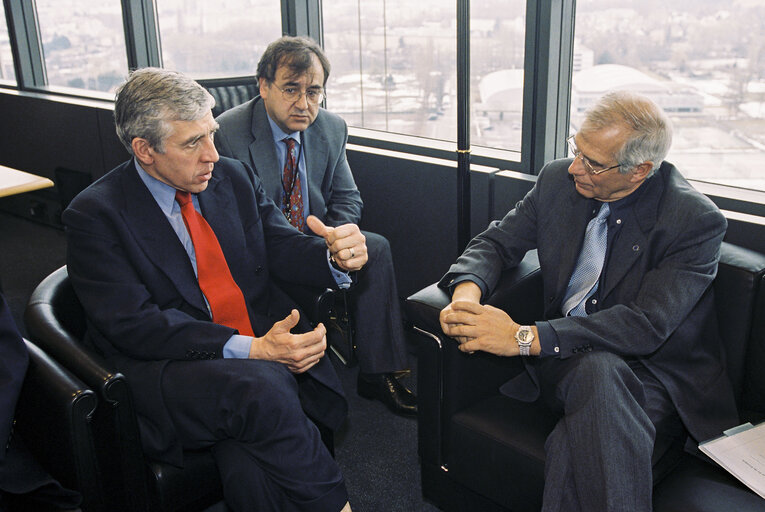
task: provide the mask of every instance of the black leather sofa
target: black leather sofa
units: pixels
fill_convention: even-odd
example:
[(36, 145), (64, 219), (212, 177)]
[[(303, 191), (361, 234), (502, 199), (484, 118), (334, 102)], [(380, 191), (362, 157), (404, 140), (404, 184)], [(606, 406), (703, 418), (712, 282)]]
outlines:
[[(456, 342), (442, 333), (437, 315), (449, 302), (449, 296), (434, 284), (407, 298), (407, 316), (418, 339), (418, 392), (419, 398), (418, 441), (424, 496), (446, 511), (493, 510), (533, 511), (540, 509), (543, 485), (544, 442), (556, 419), (537, 405), (518, 402), (500, 395), (497, 388), (508, 378), (508, 360), (483, 353), (465, 354), (456, 349)], [(728, 371), (736, 392), (741, 421), (761, 422), (765, 417), (765, 255), (723, 242), (720, 265), (714, 284), (719, 318), (726, 351)], [(654, 483), (654, 510), (661, 512), (765, 511), (765, 501), (717, 466), (678, 449), (674, 452), (678, 464)], [(520, 266), (505, 273), (497, 290), (488, 303), (506, 309), (519, 323), (530, 323), (541, 317), (543, 306), (541, 277), (535, 253), (529, 253)]]

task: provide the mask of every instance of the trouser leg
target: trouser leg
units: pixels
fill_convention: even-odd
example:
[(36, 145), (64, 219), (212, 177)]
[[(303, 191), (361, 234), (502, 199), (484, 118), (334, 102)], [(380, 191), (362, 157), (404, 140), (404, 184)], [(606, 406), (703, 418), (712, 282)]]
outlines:
[(543, 511), (572, 511), (572, 502), (578, 502), (580, 510), (617, 511), (651, 511), (652, 471), (651, 460), (656, 429), (646, 410), (646, 396), (643, 384), (626, 362), (619, 357), (605, 352), (592, 352), (564, 360), (550, 359), (539, 364), (540, 385), (543, 399), (562, 416), (546, 443), (546, 477)]
[(369, 261), (359, 274), (357, 283), (350, 292), (357, 344), (356, 353), (359, 363), (361, 373), (387, 373), (407, 368), (406, 344), (391, 252), (389, 242), (382, 235), (364, 231), (368, 253)]
[(221, 360), (190, 362), (171, 362), (165, 369), (162, 382), (164, 400), (177, 434), (185, 448), (194, 449), (215, 446), (214, 452), (223, 481), (227, 504), (235, 510), (276, 510), (339, 511), (347, 500), (344, 482), (337, 465), (322, 442), (318, 429), (304, 413), (300, 403), (298, 385), (294, 376), (281, 364), (263, 361)]

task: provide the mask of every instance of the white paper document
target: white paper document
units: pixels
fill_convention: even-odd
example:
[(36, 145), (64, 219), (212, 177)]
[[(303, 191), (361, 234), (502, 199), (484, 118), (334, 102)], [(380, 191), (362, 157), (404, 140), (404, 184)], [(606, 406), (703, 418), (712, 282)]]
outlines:
[(706, 454), (755, 492), (761, 497), (765, 499), (765, 422), (753, 426), (749, 423), (727, 430), (723, 436), (700, 444), (699, 449)]

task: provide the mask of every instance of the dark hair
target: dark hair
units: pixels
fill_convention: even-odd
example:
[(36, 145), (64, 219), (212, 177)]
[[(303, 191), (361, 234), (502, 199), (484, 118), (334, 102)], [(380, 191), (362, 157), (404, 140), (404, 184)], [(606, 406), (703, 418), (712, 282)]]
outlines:
[(301, 75), (311, 68), (313, 64), (312, 58), (314, 54), (319, 60), (324, 71), (323, 85), (325, 85), (329, 76), (331, 66), (322, 49), (316, 42), (309, 38), (303, 37), (284, 36), (270, 44), (262, 55), (257, 67), (256, 80), (264, 79), (269, 82), (274, 82), (277, 69), (281, 65), (287, 65), (295, 76)]

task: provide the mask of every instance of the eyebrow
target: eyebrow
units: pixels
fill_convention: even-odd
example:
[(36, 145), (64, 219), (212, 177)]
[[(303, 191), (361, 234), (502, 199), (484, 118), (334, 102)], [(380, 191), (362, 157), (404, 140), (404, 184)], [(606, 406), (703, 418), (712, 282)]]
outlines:
[(591, 158), (584, 154), (579, 146), (576, 141), (576, 138), (572, 139), (576, 148), (580, 153), (582, 157), (588, 161), (592, 166), (605, 167), (603, 164)]
[(216, 122), (215, 126), (211, 130), (206, 133), (198, 134), (191, 137), (181, 143), (182, 147), (196, 142), (204, 137), (216, 133), (219, 128), (219, 124)]

